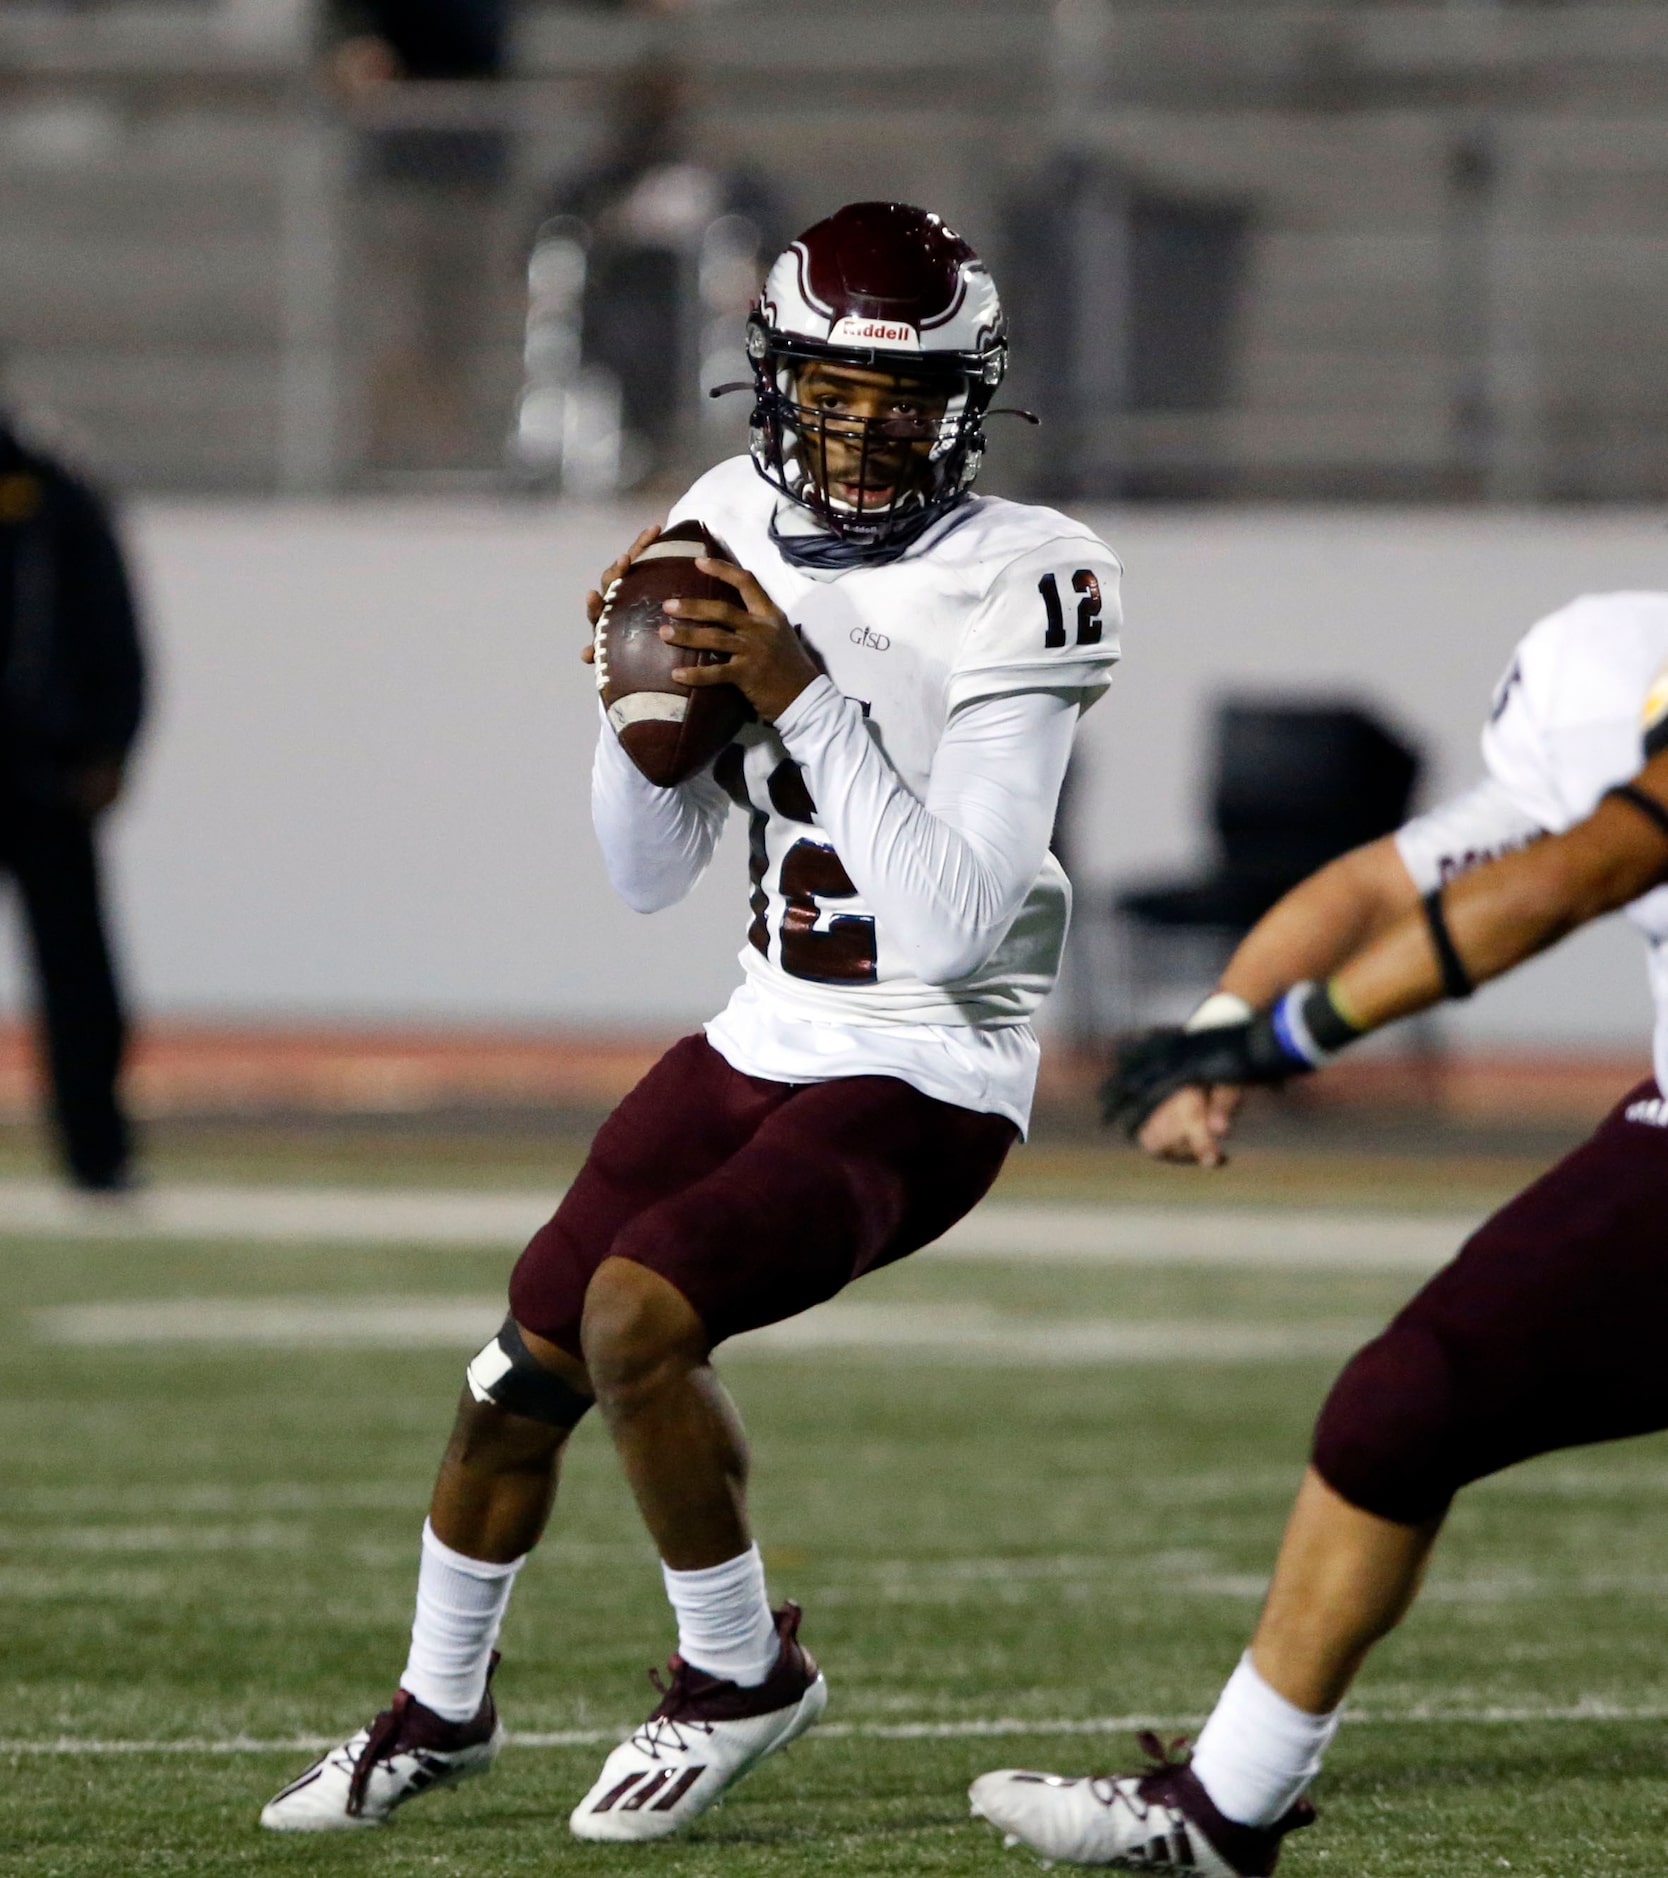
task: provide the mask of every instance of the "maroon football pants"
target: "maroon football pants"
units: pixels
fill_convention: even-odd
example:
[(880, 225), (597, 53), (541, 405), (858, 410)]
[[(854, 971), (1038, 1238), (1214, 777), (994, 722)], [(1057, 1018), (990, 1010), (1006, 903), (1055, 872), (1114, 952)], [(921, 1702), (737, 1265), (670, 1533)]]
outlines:
[(697, 1034), (676, 1044), (621, 1103), (595, 1137), (588, 1160), (555, 1214), (530, 1242), (510, 1279), (510, 1306), (517, 1324), (582, 1359), (580, 1329), (586, 1290), (599, 1265), (609, 1257), (627, 1258), (661, 1274), (689, 1300), (715, 1345), (734, 1334), (785, 1319), (831, 1297), (861, 1274), (895, 1261), (940, 1236), (987, 1192), (1018, 1133), (1011, 1120), (937, 1101), (894, 1077), (870, 1076), (791, 1086), (742, 1075)]
[(1664, 1429), (1668, 1422), (1668, 1107), (1651, 1081), (1630, 1093), (1589, 1140), (1492, 1217), (1339, 1376), (1319, 1419), (1312, 1458), (1318, 1472), (1349, 1503), (1389, 1520), (1415, 1525), (1442, 1513), (1459, 1487), (1540, 1453)]

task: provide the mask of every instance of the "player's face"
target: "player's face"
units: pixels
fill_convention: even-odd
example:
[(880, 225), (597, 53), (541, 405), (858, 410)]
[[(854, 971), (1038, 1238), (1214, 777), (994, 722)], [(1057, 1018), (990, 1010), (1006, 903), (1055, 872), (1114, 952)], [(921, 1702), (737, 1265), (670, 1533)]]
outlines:
[(928, 481), (928, 459), (948, 403), (945, 390), (901, 374), (813, 361), (800, 367), (796, 381), (796, 401), (801, 408), (801, 430), (807, 470), (825, 499), (848, 510), (883, 510)]

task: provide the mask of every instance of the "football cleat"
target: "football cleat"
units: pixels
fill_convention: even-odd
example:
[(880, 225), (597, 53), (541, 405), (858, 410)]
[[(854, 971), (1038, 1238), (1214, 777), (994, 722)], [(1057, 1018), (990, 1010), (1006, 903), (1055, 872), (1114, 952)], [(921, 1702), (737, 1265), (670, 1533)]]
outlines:
[(1274, 1871), (1284, 1835), (1313, 1823), (1315, 1809), (1303, 1799), (1269, 1827), (1254, 1827), (1229, 1820), (1220, 1813), (1185, 1760), (1173, 1757), (1184, 1743), (1176, 1741), (1168, 1754), (1154, 1735), (1144, 1732), (1137, 1740), (1155, 1764), (1139, 1776), (1074, 1778), (1008, 1769), (983, 1775), (973, 1783), (969, 1795), (972, 1813), (999, 1829), (1010, 1846), (1022, 1845), (1048, 1861), (1172, 1874), (1172, 1878), (1265, 1878)]
[(477, 1714), (465, 1723), (448, 1722), (400, 1688), (390, 1706), (343, 1744), (326, 1753), (264, 1806), (259, 1824), (276, 1831), (329, 1831), (382, 1825), (399, 1805), (424, 1794), (488, 1772), (506, 1738), (490, 1689), (490, 1683)]
[(670, 1683), (651, 1670), (651, 1680), (663, 1698), (645, 1724), (609, 1755), (598, 1779), (570, 1816), (571, 1832), (586, 1840), (639, 1841), (659, 1838), (676, 1831), (707, 1810), (759, 1761), (798, 1738), (820, 1718), (828, 1702), (827, 1685), (814, 1660), (797, 1640), (801, 1609), (790, 1601), (774, 1614), (780, 1643), (777, 1664), (763, 1684), (749, 1689), (708, 1675), (675, 1655), (669, 1660)]

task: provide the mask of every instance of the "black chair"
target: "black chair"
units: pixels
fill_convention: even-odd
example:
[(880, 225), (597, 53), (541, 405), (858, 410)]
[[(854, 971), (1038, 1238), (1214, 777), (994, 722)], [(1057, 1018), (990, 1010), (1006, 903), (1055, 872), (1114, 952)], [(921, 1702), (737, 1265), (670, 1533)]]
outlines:
[(1216, 718), (1211, 818), (1219, 854), (1213, 869), (1201, 878), (1142, 883), (1115, 891), (1109, 908), (1121, 969), (1114, 974), (1112, 1028), (1172, 1018), (1182, 1012), (1214, 979), (1240, 939), (1282, 895), (1325, 863), (1396, 828), (1406, 819), (1421, 769), (1420, 755), (1367, 709), (1355, 704), (1240, 697), (1222, 700)]

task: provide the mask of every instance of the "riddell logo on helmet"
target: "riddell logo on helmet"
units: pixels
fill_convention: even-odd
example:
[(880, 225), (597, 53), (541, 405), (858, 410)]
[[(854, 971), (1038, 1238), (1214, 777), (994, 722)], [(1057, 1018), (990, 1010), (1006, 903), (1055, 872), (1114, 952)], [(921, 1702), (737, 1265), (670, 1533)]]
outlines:
[(831, 342), (859, 344), (892, 349), (920, 351), (920, 339), (916, 328), (906, 322), (888, 321), (847, 315), (836, 322), (829, 335)]

